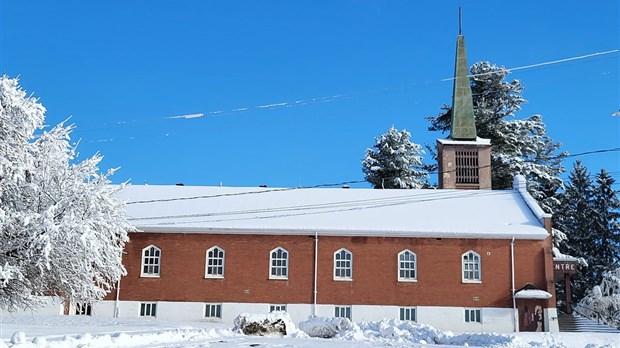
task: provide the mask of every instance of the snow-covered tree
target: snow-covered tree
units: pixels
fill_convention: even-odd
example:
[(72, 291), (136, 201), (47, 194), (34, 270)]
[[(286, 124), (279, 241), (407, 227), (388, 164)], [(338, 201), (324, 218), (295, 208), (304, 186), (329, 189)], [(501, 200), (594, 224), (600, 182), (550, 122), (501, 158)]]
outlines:
[(97, 155), (80, 162), (75, 161), (76, 149), (68, 143), (72, 127), (61, 124), (37, 137), (33, 136), (36, 130), (43, 130), (45, 108), (34, 98), (26, 96), (16, 80), (3, 76), (0, 80), (0, 307), (11, 311), (21, 308), (36, 308), (42, 295), (56, 295), (71, 301), (90, 301), (103, 298), (126, 271), (121, 262), (121, 253), (127, 240), (127, 231), (133, 229), (125, 219), (123, 206), (115, 199), (115, 192), (122, 186), (110, 186), (109, 177), (113, 172), (99, 174), (98, 165), (102, 157)]
[[(526, 119), (512, 119), (526, 101), (522, 95), (524, 88), (519, 80), (509, 82), (503, 81), (510, 72), (503, 67), (485, 61), (475, 63), (471, 68), (471, 86), (478, 137), (490, 139), (493, 145), (491, 158), (493, 189), (510, 189), (515, 174), (523, 174), (528, 180), (528, 190), (547, 212), (552, 212), (558, 203), (555, 193), (564, 185), (559, 175), (565, 171), (560, 161), (567, 155), (558, 151), (561, 144), (553, 141), (547, 134), (546, 127), (540, 115), (534, 115)], [(449, 132), (451, 119), (451, 106), (443, 105), (439, 115), (426, 118), (430, 121), (429, 131)]]
[(565, 254), (584, 259), (587, 265), (580, 268), (580, 272), (572, 277), (573, 299), (580, 300), (588, 289), (599, 282), (594, 280), (592, 270), (593, 265), (598, 264), (596, 247), (597, 237), (593, 232), (597, 213), (593, 205), (594, 193), (592, 180), (586, 167), (577, 160), (571, 172), (564, 192), (561, 196), (561, 203), (554, 217), (554, 227), (566, 233), (568, 238), (560, 248)]
[(581, 313), (596, 320), (601, 320), (609, 325), (620, 329), (620, 268), (603, 273), (600, 284), (593, 287), (588, 293), (579, 303), (580, 307), (579, 309)]
[(405, 130), (399, 131), (392, 126), (386, 133), (382, 134), (379, 138), (375, 138), (375, 146), (366, 150), (366, 156), (362, 162), (362, 169), (365, 175), (365, 179), (372, 184), (374, 188), (397, 189), (408, 189), (424, 187), (427, 183), (428, 173), (422, 169), (422, 156), (424, 153), (421, 146), (410, 141), (411, 134)]
[(609, 175), (605, 169), (602, 169), (596, 176), (593, 192), (593, 200), (592, 205), (595, 212), (591, 234), (596, 238), (594, 247), (596, 258), (596, 262), (590, 265), (592, 268), (591, 272), (593, 279), (596, 283), (600, 282), (602, 278), (602, 274), (615, 268), (620, 266), (620, 201), (618, 198), (618, 191), (614, 190), (615, 179)]

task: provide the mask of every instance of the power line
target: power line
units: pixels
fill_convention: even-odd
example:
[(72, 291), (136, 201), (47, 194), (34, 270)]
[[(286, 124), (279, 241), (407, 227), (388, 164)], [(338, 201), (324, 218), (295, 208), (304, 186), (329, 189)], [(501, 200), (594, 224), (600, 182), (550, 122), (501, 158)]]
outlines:
[(184, 197), (164, 199), (143, 200), (130, 202), (125, 203), (128, 205), (133, 204), (140, 204), (161, 202), (178, 201), (212, 198), (227, 197), (234, 196), (249, 195), (266, 193), (273, 192), (289, 191), (301, 189), (322, 188), (329, 187), (340, 186), (365, 182), (365, 180), (354, 180), (352, 181), (345, 181), (337, 183), (331, 183), (300, 187), (276, 188), (257, 191), (246, 191), (242, 192), (221, 194), (209, 195), (204, 195)]
[[(232, 109), (228, 111), (218, 110), (200, 114), (192, 114), (185, 119), (196, 119), (208, 116), (215, 116), (239, 112), (245, 112), (251, 109), (259, 110), (310, 104), (335, 101), (343, 98), (347, 98), (355, 95), (366, 94), (373, 92), (389, 90), (395, 87), (385, 87), (385, 88), (369, 90), (361, 92), (345, 93), (332, 96), (298, 100), (292, 101), (275, 102), (273, 103)], [(510, 72), (538, 67), (551, 65), (605, 55), (616, 53), (620, 51), (619, 49), (593, 53), (550, 61), (515, 67), (506, 69)], [(441, 83), (454, 80), (456, 77), (451, 77), (429, 82), (409, 84), (408, 87), (420, 87), (439, 82)], [(496, 73), (496, 71), (468, 75), (468, 77), (482, 76)], [(173, 116), (165, 118), (184, 119), (184, 117)], [(406, 86), (402, 85), (399, 88), (401, 89)]]
[[(385, 92), (393, 90), (403, 90), (409, 88), (423, 88), (444, 83), (448, 81), (454, 80), (454, 77), (432, 81), (428, 81), (416, 83), (404, 84), (397, 87), (388, 87), (378, 88), (362, 91), (336, 94), (336, 95), (293, 100), (269, 103), (265, 103), (258, 105), (233, 108), (229, 110), (216, 110), (208, 112), (198, 112), (181, 115), (168, 116), (159, 118), (161, 120), (169, 120), (198, 119), (212, 116), (213, 117), (247, 112), (251, 110), (256, 111), (272, 110), (277, 108), (292, 107), (315, 104), (334, 102), (372, 93)], [(544, 62), (510, 68), (505, 69), (508, 71), (516, 71), (557, 64), (611, 54), (619, 52), (620, 50), (615, 49), (606, 51), (593, 53)], [(99, 130), (120, 126), (134, 125), (138, 123), (134, 121), (123, 121), (115, 122), (110, 126), (93, 129), (80, 130), (81, 132)], [(115, 139), (93, 140), (89, 142), (107, 142), (119, 140), (134, 140), (139, 137), (127, 137), (120, 139)], [(469, 75), (469, 77), (480, 76), (497, 73), (496, 71)], [(154, 122), (152, 120), (143, 122)]]
[[(126, 205), (152, 203), (193, 200), (213, 198), (248, 195), (263, 194), (263, 193), (289, 191), (316, 188), (320, 188), (340, 186), (368, 182), (365, 180), (351, 180), (334, 183), (328, 183), (299, 187), (277, 188), (254, 191), (248, 191), (232, 193), (227, 193), (211, 195), (202, 195), (183, 197), (160, 199), (144, 200), (127, 202)], [(615, 148), (603, 149), (582, 152), (570, 155), (566, 154), (561, 154), (544, 158), (537, 158), (537, 160), (553, 160), (557, 159), (561, 160), (567, 158), (582, 156), (586, 155), (620, 151), (620, 147)], [(478, 169), (508, 166), (516, 162), (523, 163), (534, 163), (534, 159), (530, 160), (515, 161), (511, 163), (491, 164), (477, 167)], [(457, 169), (452, 169), (450, 170), (429, 172), (428, 174), (434, 174), (455, 173)], [(386, 177), (382, 179), (393, 179), (397, 177)]]
[[(277, 218), (296, 216), (312, 215), (348, 211), (372, 209), (393, 206), (413, 204), (433, 201), (437, 201), (467, 198), (473, 196), (479, 197), (492, 195), (496, 196), (503, 195), (513, 195), (512, 191), (503, 190), (487, 191), (462, 191), (455, 193), (452, 191), (438, 192), (439, 190), (428, 190), (428, 193), (389, 198), (334, 202), (303, 206), (277, 207), (254, 210), (228, 211), (223, 212), (177, 215), (145, 217), (146, 218), (128, 218), (129, 221), (146, 220), (171, 219), (176, 219), (202, 217), (212, 217), (220, 219), (213, 219), (197, 221), (197, 220), (178, 222), (169, 221), (156, 223), (153, 225), (177, 225), (190, 223), (211, 222), (223, 222)], [(242, 217), (249, 214), (273, 214), (269, 215), (248, 216)]]

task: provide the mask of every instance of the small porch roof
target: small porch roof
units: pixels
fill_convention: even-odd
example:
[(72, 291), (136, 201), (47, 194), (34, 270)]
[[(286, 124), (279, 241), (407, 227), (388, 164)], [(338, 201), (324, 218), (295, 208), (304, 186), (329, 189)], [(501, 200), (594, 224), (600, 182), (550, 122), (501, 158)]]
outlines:
[(549, 292), (542, 290), (538, 289), (535, 285), (529, 283), (524, 286), (521, 290), (517, 291), (514, 296), (515, 299), (539, 299), (546, 300), (551, 298), (553, 296)]

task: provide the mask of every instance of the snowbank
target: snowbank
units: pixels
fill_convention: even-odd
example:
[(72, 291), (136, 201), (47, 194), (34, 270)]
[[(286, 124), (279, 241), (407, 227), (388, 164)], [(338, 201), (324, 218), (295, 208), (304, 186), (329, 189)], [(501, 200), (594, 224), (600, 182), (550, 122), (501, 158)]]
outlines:
[(353, 324), (348, 318), (322, 317), (312, 317), (307, 320), (299, 323), (299, 329), (311, 337), (332, 338), (339, 334), (343, 334), (349, 330), (353, 329), (355, 324)]
[(517, 347), (530, 346), (519, 338), (511, 335), (492, 333), (485, 333), (461, 334), (455, 335), (451, 332), (445, 332), (431, 326), (405, 321), (390, 319), (386, 319), (381, 321), (364, 323), (359, 324), (358, 328), (350, 331), (340, 336), (341, 339), (378, 341), (387, 344), (399, 343), (400, 344), (435, 344), (440, 345), (463, 346), (492, 347)]
[(363, 322), (359, 324), (354, 323), (344, 318), (313, 317), (299, 324), (299, 329), (312, 337), (332, 338), (343, 341), (365, 341), (379, 343), (387, 345), (402, 344), (406, 345), (413, 344), (427, 344), (461, 346), (494, 347), (525, 347), (530, 346), (517, 336), (493, 333), (455, 334), (451, 332), (445, 332), (430, 326), (413, 322), (390, 319), (374, 322)]
[[(620, 347), (620, 334), (606, 333), (528, 333), (502, 334), (490, 333), (456, 334), (442, 331), (426, 325), (396, 320), (387, 320), (356, 324), (344, 319), (314, 317), (300, 324), (300, 328), (315, 336), (324, 336), (325, 332), (338, 332), (330, 339), (308, 337), (303, 331), (295, 331), (294, 326), (287, 326), (287, 336), (249, 336), (237, 333), (221, 324), (202, 322), (175, 323), (156, 320), (146, 320), (67, 316), (59, 316), (43, 318), (0, 317), (0, 348), (66, 348), (81, 347), (100, 348), (123, 347), (175, 347), (179, 348), (202, 347), (236, 348), (241, 347), (257, 347), (337, 348), (366, 346), (379, 347), (423, 346), (436, 347), (446, 346), (514, 348), (520, 347), (571, 348)], [(243, 318), (255, 320), (287, 321), (288, 316), (283, 313), (266, 315), (247, 314)]]

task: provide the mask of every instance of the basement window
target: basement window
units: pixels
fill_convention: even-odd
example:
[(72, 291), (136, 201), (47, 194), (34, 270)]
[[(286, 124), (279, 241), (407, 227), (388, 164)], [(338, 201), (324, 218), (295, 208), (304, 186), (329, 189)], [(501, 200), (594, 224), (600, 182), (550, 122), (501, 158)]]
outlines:
[(287, 306), (283, 304), (279, 305), (270, 305), (270, 309), (269, 312), (278, 312), (278, 311), (282, 312), (286, 312), (287, 310)]
[(416, 314), (416, 308), (412, 307), (401, 307), (400, 310), (400, 314), (399, 319), (402, 321), (410, 321), (415, 322), (417, 321)]
[(206, 304), (205, 307), (205, 318), (222, 318), (222, 305), (220, 304)]
[(465, 309), (465, 322), (472, 322), (481, 323), (481, 310), (479, 309)]
[(156, 303), (141, 303), (140, 306), (140, 316), (143, 317), (156, 317)]
[(92, 307), (90, 303), (76, 303), (75, 308), (75, 315), (84, 315), (91, 316), (92, 314)]
[(340, 318), (346, 318), (350, 320), (352, 320), (351, 317), (351, 306), (335, 306), (335, 317)]

